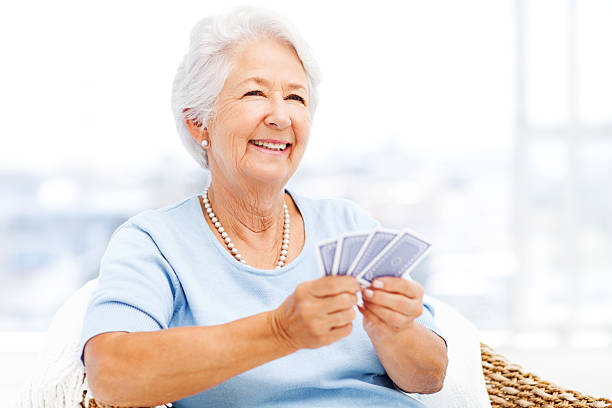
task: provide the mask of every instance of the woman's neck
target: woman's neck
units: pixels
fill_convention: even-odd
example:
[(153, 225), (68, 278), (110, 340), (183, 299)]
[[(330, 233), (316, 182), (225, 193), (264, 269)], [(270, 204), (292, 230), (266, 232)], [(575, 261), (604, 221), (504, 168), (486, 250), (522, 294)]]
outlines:
[(284, 189), (260, 188), (247, 188), (218, 184), (212, 179), (208, 191), (208, 196), (213, 210), (231, 238), (246, 242), (253, 247), (269, 248), (269, 244), (280, 239), (284, 220), (283, 204), (284, 200)]

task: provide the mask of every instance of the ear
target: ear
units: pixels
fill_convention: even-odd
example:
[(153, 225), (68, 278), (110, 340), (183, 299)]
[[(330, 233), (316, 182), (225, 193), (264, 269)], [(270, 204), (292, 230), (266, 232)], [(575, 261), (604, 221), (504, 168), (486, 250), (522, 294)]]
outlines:
[(209, 140), (208, 129), (201, 124), (190, 119), (185, 118), (185, 124), (188, 130), (194, 139), (200, 144), (205, 139)]
[[(208, 129), (201, 123), (192, 119), (189, 119), (184, 116), (184, 122), (186, 127), (191, 135), (198, 144), (202, 144), (201, 143), (203, 139), (209, 140)], [(190, 108), (186, 108), (182, 110), (183, 116), (188, 111), (190, 110)]]

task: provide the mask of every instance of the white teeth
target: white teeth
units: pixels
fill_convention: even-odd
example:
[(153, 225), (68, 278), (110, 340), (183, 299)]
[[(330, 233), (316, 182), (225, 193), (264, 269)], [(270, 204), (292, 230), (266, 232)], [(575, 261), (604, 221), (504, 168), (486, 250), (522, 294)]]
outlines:
[(287, 144), (280, 144), (274, 143), (264, 142), (257, 140), (251, 140), (252, 143), (258, 146), (262, 146), (272, 150), (281, 151), (285, 150), (287, 146)]

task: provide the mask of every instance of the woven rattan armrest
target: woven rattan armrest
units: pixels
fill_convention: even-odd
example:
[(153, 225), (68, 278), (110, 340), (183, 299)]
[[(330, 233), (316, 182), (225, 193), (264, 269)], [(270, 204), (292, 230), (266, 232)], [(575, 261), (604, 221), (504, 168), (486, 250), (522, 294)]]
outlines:
[[(531, 407), (536, 408), (574, 407), (587, 408), (612, 408), (612, 401), (605, 398), (595, 398), (583, 395), (578, 392), (565, 389), (546, 381), (531, 373), (526, 372), (518, 365), (510, 363), (507, 359), (486, 345), (481, 343), (482, 366), (488, 393), (493, 408), (527, 408)], [(83, 392), (82, 408), (120, 408), (96, 402), (94, 398), (89, 399), (89, 404), (85, 406), (86, 392)]]
[(507, 408), (522, 407), (540, 407), (544, 408), (563, 407), (604, 408), (612, 407), (612, 401), (605, 398), (594, 398), (575, 391), (565, 389), (546, 381), (531, 373), (526, 372), (518, 365), (510, 363), (505, 357), (494, 352), (490, 347), (481, 343), (482, 364), (488, 393), (493, 408), (503, 407)]

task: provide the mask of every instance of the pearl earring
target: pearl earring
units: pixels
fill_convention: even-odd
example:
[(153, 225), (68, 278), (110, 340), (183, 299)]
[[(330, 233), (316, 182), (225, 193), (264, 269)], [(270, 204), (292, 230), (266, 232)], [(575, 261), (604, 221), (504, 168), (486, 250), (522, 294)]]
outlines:
[(208, 140), (204, 139), (205, 140), (202, 140), (201, 144), (203, 147), (207, 147), (208, 145)]

